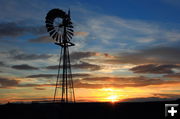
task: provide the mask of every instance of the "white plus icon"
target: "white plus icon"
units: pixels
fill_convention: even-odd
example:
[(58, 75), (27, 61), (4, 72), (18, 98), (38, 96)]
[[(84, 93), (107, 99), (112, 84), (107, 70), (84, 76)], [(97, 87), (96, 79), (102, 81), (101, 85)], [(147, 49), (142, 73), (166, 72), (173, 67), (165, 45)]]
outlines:
[(171, 116), (174, 116), (175, 113), (177, 113), (177, 110), (174, 110), (174, 107), (171, 107), (171, 110), (168, 110), (168, 113), (171, 113)]

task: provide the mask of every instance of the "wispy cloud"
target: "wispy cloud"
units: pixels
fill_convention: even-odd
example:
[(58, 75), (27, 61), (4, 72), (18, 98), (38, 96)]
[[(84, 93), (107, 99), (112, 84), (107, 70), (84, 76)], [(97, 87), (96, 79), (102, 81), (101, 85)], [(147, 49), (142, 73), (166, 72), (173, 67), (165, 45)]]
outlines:
[(132, 52), (128, 52), (120, 53), (115, 58), (111, 59), (109, 59), (105, 60), (106, 63), (119, 64), (150, 64), (154, 63), (161, 64), (179, 64), (180, 59), (180, 55), (179, 54), (180, 50), (179, 48), (171, 47), (153, 47), (149, 48), (138, 50)]
[(137, 87), (152, 86), (152, 85), (156, 86), (170, 84), (179, 84), (180, 82), (176, 80), (169, 80), (167, 81), (162, 79), (154, 78), (150, 78), (139, 76), (141, 77), (99, 77), (83, 78), (85, 79), (75, 81), (75, 83), (74, 83), (76, 88), (98, 88), (111, 87), (118, 88), (133, 87)]
[(9, 87), (16, 86), (20, 83), (18, 82), (20, 81), (12, 79), (4, 77), (0, 77), (0, 88), (4, 88)]
[(146, 65), (139, 65), (132, 68), (130, 70), (134, 72), (135, 73), (143, 73), (158, 74), (169, 74), (176, 73), (172, 70), (177, 68), (180, 69), (180, 66), (178, 65), (169, 65), (171, 64), (167, 65), (169, 64), (164, 65), (152, 64), (148, 64)]
[(120, 44), (124, 42), (128, 42), (127, 43), (134, 41), (132, 42), (141, 43), (150, 43), (164, 40), (168, 42), (177, 41), (179, 41), (180, 37), (179, 32), (180, 34), (180, 31), (176, 29), (174, 30), (169, 30), (163, 27), (159, 24), (155, 23), (149, 23), (145, 21), (137, 20), (131, 20), (118, 17), (114, 16), (110, 16), (100, 15), (99, 16), (95, 18), (91, 17), (88, 17), (87, 24), (86, 23), (85, 28), (86, 26), (88, 27), (89, 37), (92, 37), (88, 39), (100, 40), (98, 41), (104, 44), (109, 45), (117, 43)]
[(1, 26), (0, 31), (0, 38), (5, 37), (13, 37), (22, 36), (28, 34), (32, 34), (36, 35), (46, 33), (45, 31), (45, 27), (43, 26), (38, 26), (40, 27), (36, 26), (23, 26), (17, 23), (11, 22), (7, 22), (9, 23), (0, 23)]
[[(100, 70), (101, 68), (101, 66), (95, 64), (91, 64), (86, 62), (80, 61), (80, 63), (73, 64), (70, 66), (74, 69), (88, 70), (93, 71)], [(58, 65), (54, 65), (45, 67), (46, 69), (55, 70), (53, 69), (57, 70), (58, 69)], [(62, 68), (62, 65), (59, 67)]]
[[(36, 75), (31, 75), (25, 77), (27, 78), (52, 78), (57, 77), (57, 74), (34, 74)], [(82, 78), (83, 77), (88, 77), (91, 75), (89, 74), (82, 73), (78, 73), (76, 74), (72, 74), (73, 77), (77, 78), (78, 77)], [(60, 75), (60, 77), (61, 77), (61, 76)]]
[(176, 73), (172, 74), (164, 75), (165, 78), (175, 79), (179, 80), (180, 78), (180, 73)]
[(11, 50), (6, 52), (9, 53), (6, 55), (10, 58), (16, 60), (34, 60), (43, 59), (47, 59), (51, 57), (52, 57), (52, 55), (46, 54), (30, 54), (26, 53), (16, 50)]
[(42, 36), (37, 38), (31, 39), (29, 39), (29, 42), (36, 43), (52, 43), (53, 42), (53, 38), (52, 40), (50, 36)]
[(87, 32), (74, 32), (75, 37), (76, 36), (80, 36), (84, 37), (88, 36), (89, 33)]
[(19, 65), (13, 65), (12, 67), (13, 69), (22, 70), (38, 70), (39, 68), (32, 66), (31, 66), (27, 64), (23, 64)]

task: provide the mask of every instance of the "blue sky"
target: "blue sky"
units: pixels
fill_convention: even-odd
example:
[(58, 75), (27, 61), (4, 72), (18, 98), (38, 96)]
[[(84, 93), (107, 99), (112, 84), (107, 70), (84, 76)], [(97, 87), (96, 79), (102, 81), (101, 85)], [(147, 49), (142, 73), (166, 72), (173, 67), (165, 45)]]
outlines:
[[(92, 32), (92, 28), (88, 29), (88, 25), (92, 26), (96, 23), (102, 21), (104, 16), (105, 20), (101, 22), (99, 33), (103, 31), (105, 35), (108, 32), (112, 32), (113, 37), (109, 36), (114, 42), (125, 43), (129, 45), (134, 48), (135, 40), (138, 39), (148, 38), (149, 40), (154, 41), (151, 35), (151, 34), (143, 34), (138, 30), (145, 29), (150, 30), (156, 32), (152, 34), (152, 35), (162, 35), (166, 33), (164, 32), (169, 32), (170, 35), (174, 33), (178, 34), (179, 30), (179, 22), (180, 18), (178, 14), (180, 10), (178, 5), (179, 5), (178, 1), (162, 0), (156, 1), (158, 0), (146, 1), (142, 0), (134, 1), (131, 0), (121, 1), (77, 1), (25, 1), (18, 2), (10, 1), (2, 1), (1, 8), (1, 16), (0, 22), (14, 22), (18, 24), (21, 24), (25, 26), (31, 26), (38, 25), (43, 27), (44, 23), (44, 18), (49, 10), (53, 8), (61, 8), (65, 10), (71, 7), (72, 11), (72, 17), (74, 21), (77, 30), (80, 31), (85, 30), (83, 31)], [(38, 37), (31, 34), (25, 34), (24, 38), (17, 38), (20, 43), (24, 42), (26, 38), (28, 39)], [(93, 45), (97, 43), (101, 45), (101, 42), (97, 41), (88, 40), (83, 42), (91, 42), (87, 45)], [(92, 40), (91, 34), (97, 36), (94, 38), (103, 38), (103, 35), (92, 33), (88, 35)], [(156, 43), (152, 42), (154, 46), (156, 44), (163, 43), (165, 38), (157, 38), (159, 39)], [(149, 43), (145, 44), (136, 44), (138, 48), (143, 46), (147, 47), (147, 45), (152, 45), (150, 41)], [(125, 36), (121, 36), (121, 33), (127, 35), (131, 34), (131, 36), (127, 38), (122, 38)], [(172, 45), (177, 44), (177, 42), (168, 42), (167, 45)], [(142, 29), (133, 29), (128, 27), (139, 27)], [(43, 46), (51, 47), (50, 43)], [(114, 47), (114, 45), (108, 45), (109, 48)], [(117, 23), (118, 20), (122, 20), (121, 23)], [(131, 25), (129, 26), (122, 26), (125, 24)], [(115, 41), (120, 38), (120, 41)], [(114, 30), (110, 29), (111, 26)], [(35, 45), (33, 43), (33, 48)], [(155, 37), (159, 37), (157, 36), (152, 36)], [(28, 46), (30, 45), (28, 42)]]
[[(59, 49), (53, 42), (46, 31), (45, 24), (45, 18), (48, 11), (54, 8), (59, 8), (66, 11), (70, 8), (74, 25), (75, 35), (72, 40), (77, 46), (70, 48), (72, 59), (72, 64), (74, 67), (74, 73), (78, 73), (82, 75), (76, 78), (77, 82), (77, 92), (86, 92), (89, 90), (93, 90), (95, 86), (99, 89), (103, 88), (102, 85), (96, 85), (97, 82), (105, 85), (109, 81), (112, 83), (105, 87), (115, 88), (113, 94), (117, 91), (117, 95), (121, 95), (122, 99), (129, 98), (146, 98), (156, 96), (159, 98), (174, 98), (179, 96), (178, 88), (179, 84), (180, 62), (179, 52), (180, 40), (180, 15), (180, 2), (177, 0), (133, 0), (89, 0), (74, 0), (70, 1), (64, 0), (22, 0), (18, 1), (8, 0), (0, 0), (0, 42), (0, 57), (1, 55), (0, 64), (2, 65), (0, 69), (0, 82), (2, 90), (2, 100), (12, 100), (16, 101), (21, 99), (25, 99), (25, 96), (19, 94), (19, 91), (24, 90), (37, 90), (37, 93), (30, 94), (26, 92), (28, 96), (39, 98), (37, 94), (44, 90), (51, 93), (53, 88), (43, 84), (49, 84), (53, 83), (53, 78), (50, 80), (47, 75), (52, 74), (56, 74), (56, 70), (48, 68), (48, 66), (53, 66), (57, 64)], [(125, 96), (124, 92), (133, 92), (133, 89), (137, 91), (142, 87), (149, 92), (145, 94), (139, 91), (140, 96), (131, 94)], [(98, 101), (102, 101), (104, 97), (100, 94), (102, 90), (101, 89), (99, 95), (92, 93), (92, 97), (96, 97)], [(16, 95), (14, 99), (12, 99), (5, 94), (7, 91)], [(153, 88), (160, 91), (158, 94), (154, 94), (149, 88)], [(36, 83), (42, 85), (41, 91), (36, 87)], [(50, 96), (41, 94), (41, 98), (49, 98)], [(7, 88), (17, 88), (17, 92), (15, 94), (13, 90)], [(168, 97), (169, 91), (173, 92), (173, 96)], [(114, 84), (120, 82), (125, 84), (117, 86)], [(118, 92), (121, 88), (125, 88), (123, 93)], [(107, 96), (111, 96), (112, 92), (107, 93), (105, 89)], [(84, 97), (79, 96), (78, 100), (84, 99)], [(82, 74), (88, 74), (87, 77), (83, 77)], [(24, 84), (33, 84), (33, 86), (29, 86)], [(160, 87), (165, 84), (166, 88)], [(87, 84), (87, 88), (82, 87)], [(140, 82), (144, 80), (144, 84)], [(39, 74), (44, 74), (47, 76), (41, 75)], [(90, 99), (89, 97), (86, 101)]]

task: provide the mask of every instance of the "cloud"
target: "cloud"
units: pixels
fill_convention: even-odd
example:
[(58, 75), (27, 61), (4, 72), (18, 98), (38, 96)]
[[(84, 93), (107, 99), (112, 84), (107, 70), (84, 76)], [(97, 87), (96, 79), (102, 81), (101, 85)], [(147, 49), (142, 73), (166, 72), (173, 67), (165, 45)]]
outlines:
[(6, 23), (0, 23), (0, 38), (3, 37), (15, 37), (27, 34), (31, 33), (29, 34), (36, 34), (34, 35), (46, 33), (45, 31), (45, 27), (43, 26), (32, 26), (34, 27), (30, 26), (26, 26), (18, 25), (21, 23), (17, 24), (19, 23), (10, 22)]
[[(138, 77), (85, 77), (90, 75), (85, 74), (73, 74), (74, 76), (72, 77), (81, 77), (81, 79), (79, 79), (73, 80), (75, 89), (76, 88), (82, 88), (93, 89), (110, 88), (118, 88), (135, 87), (154, 86), (167, 85), (172, 84), (172, 85), (176, 84), (180, 84), (180, 81), (178, 80), (165, 80), (157, 78), (153, 78), (143, 77), (142, 76)], [(35, 83), (23, 83), (22, 80), (17, 79), (5, 78), (1, 77), (2, 81), (1, 79), (0, 82), (1, 88), (5, 88), (20, 87), (42, 87), (54, 87), (55, 85), (55, 83), (48, 83), (44, 84), (44, 83), (39, 84)], [(28, 78), (50, 78), (55, 76), (55, 74), (50, 75), (48, 74), (40, 74), (38, 75), (32, 75), (25, 77)], [(21, 80), (21, 84), (20, 82)]]
[(102, 69), (101, 68), (99, 65), (87, 63), (88, 62), (82, 62), (82, 61), (78, 64), (74, 64), (73, 63), (72, 68), (79, 69), (84, 69), (93, 71), (98, 70)]
[(130, 87), (141, 87), (146, 86), (157, 85), (155, 86), (166, 84), (175, 84), (180, 83), (180, 81), (174, 80), (165, 80), (157, 78), (149, 78), (141, 76), (137, 77), (96, 77), (84, 78), (80, 80), (76, 80), (74, 83), (76, 88), (95, 88), (95, 89), (107, 87), (121, 88)]
[(164, 65), (152, 64), (147, 64), (145, 65), (139, 65), (132, 68), (130, 70), (134, 72), (135, 73), (143, 73), (158, 74), (168, 74), (173, 73), (175, 72), (171, 69), (177, 68), (180, 68), (180, 66), (178, 65), (169, 64), (168, 66), (168, 64)]
[(22, 64), (20, 65), (13, 65), (11, 68), (19, 70), (38, 70), (39, 68), (32, 66), (31, 66), (27, 64)]
[(52, 57), (52, 55), (46, 54), (31, 54), (19, 53), (21, 54), (17, 54), (10, 57), (13, 59), (18, 60), (34, 60), (43, 59), (47, 59), (51, 57)]
[(29, 42), (36, 43), (48, 43), (53, 42), (53, 39), (49, 36), (42, 36), (37, 38), (31, 39), (30, 38)]
[(0, 66), (3, 67), (7, 65), (2, 61), (0, 61)]
[[(71, 67), (75, 69), (80, 69), (84, 70), (84, 69), (93, 71), (96, 70), (100, 70), (101, 68), (101, 66), (95, 64), (91, 64), (86, 62), (80, 61), (80, 63), (72, 64)], [(58, 65), (51, 65), (53, 66), (48, 66), (44, 68), (53, 70), (56, 69), (54, 70), (58, 69)], [(62, 66), (59, 67), (62, 68)]]
[(72, 52), (70, 55), (70, 57), (72, 61), (76, 61), (84, 58), (88, 58), (94, 56), (95, 56), (99, 53), (95, 52)]
[[(57, 74), (35, 74), (37, 75), (31, 75), (25, 77), (27, 78), (50, 78), (57, 77)], [(83, 73), (85, 74), (81, 73), (75, 73), (77, 74), (72, 74), (72, 77), (77, 77), (75, 78), (80, 77), (82, 78), (83, 77), (89, 77), (90, 75), (91, 74), (87, 74)]]
[(0, 77), (0, 88), (6, 88), (16, 86), (18, 85), (20, 81), (17, 80), (4, 77)]
[(164, 98), (174, 98), (175, 99), (180, 98), (180, 94), (176, 94), (164, 93), (154, 93), (154, 96), (156, 96)]
[[(53, 65), (45, 67), (47, 69), (53, 70), (57, 70), (58, 69), (58, 65)], [(59, 67), (62, 68), (62, 67), (63, 66)]]
[(40, 88), (37, 87), (33, 89), (40, 90), (46, 90), (46, 88)]
[(180, 78), (180, 73), (174, 73), (176, 74), (172, 74), (164, 75), (165, 78), (175, 79), (179, 80)]
[(25, 77), (27, 78), (49, 78), (56, 77), (58, 75), (56, 74), (37, 74), (35, 75), (31, 75)]
[(82, 59), (94, 57), (98, 57), (99, 56), (100, 57), (107, 58), (111, 58), (115, 57), (113, 56), (108, 53), (94, 52), (72, 52), (70, 55), (71, 61), (77, 61)]
[(84, 37), (88, 36), (89, 33), (87, 32), (74, 32), (75, 37), (76, 36), (80, 36)]
[(180, 62), (180, 58), (179, 51), (180, 53), (180, 48), (168, 47), (151, 47), (153, 48), (144, 49), (131, 52), (128, 52), (120, 53), (115, 57), (112, 59), (108, 59), (104, 60), (105, 63), (118, 64), (179, 64)]
[(40, 59), (44, 60), (54, 56), (55, 55), (49, 54), (37, 54), (33, 53), (29, 54), (31, 53), (26, 53), (20, 50), (14, 49), (13, 50), (1, 51), (0, 54), (1, 57), (5, 59), (3, 60), (8, 59), (15, 61), (13, 60), (20, 60), (18, 61), (23, 60), (42, 60)]
[[(85, 26), (84, 24), (84, 29), (89, 28), (85, 31), (89, 32), (88, 39), (95, 43), (96, 47), (102, 47), (102, 43), (105, 46), (109, 46), (113, 45), (117, 47), (122, 48), (121, 43), (126, 43), (129, 47), (133, 47), (131, 43), (139, 43), (135, 45), (137, 46), (141, 46), (142, 44), (145, 45), (157, 42), (163, 43), (169, 45), (168, 43), (176, 42), (180, 41), (180, 34), (179, 36), (180, 31), (177, 29), (169, 30), (169, 29), (162, 26), (161, 24), (149, 22), (141, 20), (135, 20), (127, 19), (115, 16), (111, 16), (99, 14), (95, 14), (97, 15), (96, 17), (92, 16), (87, 17), (87, 20)], [(95, 40), (99, 40), (96, 43)], [(163, 41), (168, 41), (166, 42)]]
[[(153, 97), (146, 97), (142, 98), (144, 97), (140, 98), (130, 98), (124, 99), (121, 101), (126, 102), (145, 102), (156, 101), (154, 102), (161, 101), (170, 101), (178, 99), (178, 97), (176, 98), (168, 97), (170, 98), (163, 98), (156, 96), (158, 97), (155, 96)], [(180, 97), (180, 96), (179, 95), (179, 97)]]
[(20, 79), (16, 78), (4, 77), (0, 77), (0, 88), (6, 88), (4, 89), (10, 88), (25, 87), (35, 87), (39, 88), (40, 87), (44, 87), (55, 86), (55, 84), (42, 84), (28, 83), (23, 83), (25, 84), (21, 83), (24, 82)]
[[(27, 40), (32, 43), (48, 43), (53, 42), (53, 39), (49, 36), (42, 36), (32, 39)], [(74, 32), (74, 35), (77, 36), (85, 37), (89, 34), (86, 32)]]

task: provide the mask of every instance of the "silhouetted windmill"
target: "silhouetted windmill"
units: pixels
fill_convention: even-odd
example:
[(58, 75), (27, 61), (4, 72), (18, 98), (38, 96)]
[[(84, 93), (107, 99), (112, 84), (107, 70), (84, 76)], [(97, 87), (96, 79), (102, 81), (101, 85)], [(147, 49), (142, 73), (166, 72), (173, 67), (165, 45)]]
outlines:
[[(47, 14), (45, 24), (46, 22), (47, 31), (50, 35), (55, 41), (55, 44), (60, 46), (61, 48), (59, 61), (58, 72), (55, 90), (54, 95), (54, 102), (55, 102), (59, 101), (68, 103), (69, 102), (75, 102), (75, 97), (73, 83), (72, 76), (70, 59), (69, 52), (69, 47), (74, 45), (70, 40), (72, 39), (73, 33), (73, 26), (71, 20), (70, 13), (70, 9), (68, 12), (68, 14), (67, 14), (63, 11), (59, 9), (51, 9)], [(59, 99), (57, 92), (59, 89), (60, 91)], [(60, 72), (61, 70), (62, 72), (62, 73)]]

